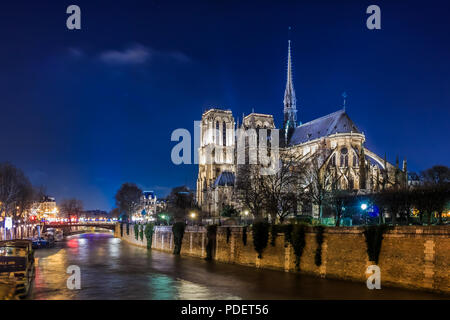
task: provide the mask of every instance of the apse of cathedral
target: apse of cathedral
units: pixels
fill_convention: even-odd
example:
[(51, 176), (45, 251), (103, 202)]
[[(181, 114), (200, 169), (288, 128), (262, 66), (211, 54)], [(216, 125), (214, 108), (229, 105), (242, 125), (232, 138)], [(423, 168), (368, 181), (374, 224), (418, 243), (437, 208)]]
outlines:
[[(403, 186), (408, 183), (407, 176), (406, 159), (400, 169), (398, 157), (394, 165), (365, 147), (365, 136), (347, 114), (345, 108), (345, 94), (342, 108), (328, 115), (303, 123), (297, 121), (297, 104), (292, 74), (291, 40), (288, 44), (287, 71), (287, 78), (283, 104), (283, 126), (278, 131), (279, 146), (281, 161), (284, 154), (294, 154), (304, 161), (308, 161), (320, 151), (323, 156), (320, 161), (320, 167), (325, 186), (332, 177), (338, 177), (338, 188), (363, 193), (376, 192), (387, 187)], [(236, 196), (235, 184), (237, 172), (239, 141), (240, 135), (244, 135), (249, 130), (265, 129), (268, 134), (276, 129), (273, 115), (252, 112), (236, 122), (231, 110), (225, 110), (214, 108), (203, 112), (200, 128), (199, 163), (196, 198), (198, 204), (204, 212), (213, 217), (219, 216), (224, 206), (231, 205), (240, 210), (244, 209)], [(313, 215), (310, 208), (310, 212), (301, 212), (301, 214)]]

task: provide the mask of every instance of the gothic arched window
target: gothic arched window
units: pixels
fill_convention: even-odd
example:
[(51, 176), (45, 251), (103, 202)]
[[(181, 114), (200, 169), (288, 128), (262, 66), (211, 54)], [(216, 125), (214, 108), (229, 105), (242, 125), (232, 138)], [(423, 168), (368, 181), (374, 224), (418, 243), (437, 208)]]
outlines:
[(332, 166), (336, 166), (336, 154), (333, 154), (331, 160), (331, 164)]
[(359, 162), (358, 157), (356, 153), (354, 153), (353, 158), (353, 167), (357, 167), (359, 164)]
[(348, 149), (344, 147), (344, 148), (341, 149), (340, 164), (341, 167), (348, 167)]
[(223, 145), (226, 146), (226, 124), (224, 120), (223, 125)]
[(356, 146), (353, 150), (353, 167), (358, 167), (359, 165), (359, 150)]
[(216, 121), (216, 132), (215, 136), (216, 134), (216, 138), (215, 141), (216, 139), (216, 144), (219, 144), (219, 133), (220, 135), (219, 126), (219, 121)]

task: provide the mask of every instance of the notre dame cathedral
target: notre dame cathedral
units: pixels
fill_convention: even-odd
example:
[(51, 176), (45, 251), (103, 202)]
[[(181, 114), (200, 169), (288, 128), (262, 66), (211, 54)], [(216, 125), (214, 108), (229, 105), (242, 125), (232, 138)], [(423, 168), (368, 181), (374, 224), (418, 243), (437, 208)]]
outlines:
[[(290, 151), (306, 160), (313, 156), (319, 150), (326, 150), (326, 156), (320, 164), (322, 170), (331, 167), (335, 174), (339, 174), (338, 188), (363, 192), (375, 192), (387, 186), (401, 186), (407, 184), (407, 174), (406, 161), (403, 161), (403, 167), (399, 168), (398, 157), (395, 165), (386, 161), (386, 157), (382, 158), (369, 150), (364, 146), (365, 136), (358, 128), (345, 111), (345, 93), (343, 109), (305, 123), (297, 123), (297, 108), (292, 73), (291, 41), (288, 45), (287, 70), (287, 79), (284, 97), (284, 115), (283, 128), (279, 130), (280, 154), (284, 151)], [(240, 205), (235, 192), (235, 183), (237, 172), (237, 136), (236, 131), (267, 129), (268, 131), (276, 129), (273, 115), (256, 113), (253, 112), (242, 118), (242, 124), (236, 123), (231, 111), (214, 108), (203, 113), (200, 127), (199, 162), (199, 169), (197, 182), (196, 199), (203, 212), (212, 217), (218, 217), (225, 205), (231, 205), (240, 210), (246, 209)], [(301, 214), (317, 216), (317, 209), (312, 206), (303, 208)]]

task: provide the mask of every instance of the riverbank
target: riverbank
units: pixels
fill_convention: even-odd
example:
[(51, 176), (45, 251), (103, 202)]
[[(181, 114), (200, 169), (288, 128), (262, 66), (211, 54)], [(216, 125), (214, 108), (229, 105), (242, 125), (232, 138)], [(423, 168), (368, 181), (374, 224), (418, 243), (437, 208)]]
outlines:
[[(384, 235), (378, 265), (381, 271), (381, 285), (428, 291), (439, 293), (450, 294), (450, 277), (449, 273), (450, 259), (450, 226), (402, 226), (390, 230)], [(342, 227), (338, 228), (326, 228), (324, 234), (324, 240), (321, 247), (321, 266), (316, 266), (316, 253), (317, 249), (316, 232), (312, 229), (308, 230), (305, 237), (306, 243), (300, 262), (300, 272), (322, 278), (357, 281), (366, 282), (368, 275), (366, 271), (367, 267), (375, 263), (368, 260), (365, 239), (362, 228), (352, 227)], [(265, 269), (279, 270), (296, 273), (294, 250), (290, 244), (285, 245), (284, 234), (278, 234), (273, 245), (269, 243), (259, 260), (254, 249), (251, 231), (246, 232), (246, 244), (243, 228), (239, 227), (218, 227), (213, 247), (212, 259), (216, 261)], [(184, 234), (181, 251), (181, 256), (191, 256), (199, 258), (206, 258), (207, 231), (201, 227), (193, 228), (189, 227)], [(173, 235), (170, 227), (156, 227), (152, 241), (152, 249), (168, 252), (173, 252)], [(114, 231), (116, 236), (131, 244), (147, 248), (147, 241), (145, 237), (136, 239), (132, 224), (127, 235), (125, 225), (122, 238), (119, 223)]]

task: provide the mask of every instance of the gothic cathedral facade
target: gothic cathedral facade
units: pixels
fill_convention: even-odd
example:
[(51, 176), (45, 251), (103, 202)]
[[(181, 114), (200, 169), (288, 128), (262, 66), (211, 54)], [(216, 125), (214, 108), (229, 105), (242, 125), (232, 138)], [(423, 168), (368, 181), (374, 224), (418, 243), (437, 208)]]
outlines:
[[(320, 150), (325, 155), (320, 164), (323, 178), (326, 186), (327, 180), (338, 179), (339, 188), (361, 192), (375, 192), (386, 187), (403, 185), (407, 184), (406, 160), (401, 169), (397, 158), (395, 166), (365, 147), (365, 135), (358, 128), (345, 111), (345, 94), (343, 107), (335, 112), (305, 123), (297, 123), (297, 104), (293, 82), (292, 71), (291, 42), (288, 42), (287, 80), (284, 97), (283, 126), (279, 131), (280, 149), (280, 154), (293, 153), (306, 161), (312, 157)], [(231, 110), (225, 110), (214, 108), (203, 113), (200, 128), (200, 143), (197, 151), (199, 156), (199, 167), (196, 192), (196, 201), (200, 208), (207, 216), (214, 217), (219, 216), (226, 205), (232, 205), (238, 209), (244, 209), (236, 197), (235, 183), (237, 171), (237, 134), (239, 130), (261, 129), (272, 130), (276, 129), (273, 115), (256, 113), (253, 112), (243, 118), (240, 124), (236, 123)], [(311, 207), (309, 212), (302, 212), (302, 214), (316, 215)]]

